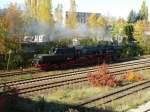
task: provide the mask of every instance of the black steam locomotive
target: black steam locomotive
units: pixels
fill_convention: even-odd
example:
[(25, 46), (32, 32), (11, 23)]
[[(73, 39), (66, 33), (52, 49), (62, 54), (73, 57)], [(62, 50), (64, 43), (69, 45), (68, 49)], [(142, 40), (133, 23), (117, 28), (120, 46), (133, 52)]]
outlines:
[(102, 63), (104, 60), (109, 62), (110, 61), (116, 60), (120, 58), (120, 53), (122, 49), (122, 47), (121, 46), (113, 45), (108, 45), (106, 46), (96, 46), (80, 47), (82, 46), (71, 47), (53, 48), (49, 54), (39, 54), (35, 56), (33, 60), (33, 64), (34, 66), (39, 68), (43, 70), (55, 69), (62, 68), (62, 69), (67, 68), (79, 66), (90, 65)]

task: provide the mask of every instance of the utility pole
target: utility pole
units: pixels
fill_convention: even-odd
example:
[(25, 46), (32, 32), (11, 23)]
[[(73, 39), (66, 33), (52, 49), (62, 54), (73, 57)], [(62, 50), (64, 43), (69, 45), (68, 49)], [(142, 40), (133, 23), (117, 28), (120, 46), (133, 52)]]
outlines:
[(9, 50), (8, 55), (9, 55), (7, 65), (7, 72), (9, 68), (10, 58), (12, 52), (13, 51)]

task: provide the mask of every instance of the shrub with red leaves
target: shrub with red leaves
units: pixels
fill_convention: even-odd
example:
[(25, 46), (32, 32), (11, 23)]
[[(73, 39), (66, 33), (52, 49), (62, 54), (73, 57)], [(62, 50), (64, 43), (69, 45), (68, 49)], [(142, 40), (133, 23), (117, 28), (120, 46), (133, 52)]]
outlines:
[(118, 81), (113, 77), (109, 74), (108, 68), (107, 64), (103, 63), (98, 69), (98, 70), (92, 73), (88, 73), (88, 77), (87, 75), (89, 83), (93, 86), (109, 86), (113, 87), (117, 86)]

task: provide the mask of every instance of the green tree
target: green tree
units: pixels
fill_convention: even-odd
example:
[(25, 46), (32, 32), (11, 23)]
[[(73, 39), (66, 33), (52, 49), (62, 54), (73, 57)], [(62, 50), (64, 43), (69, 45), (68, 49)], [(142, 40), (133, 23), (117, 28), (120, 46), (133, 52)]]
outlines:
[(97, 45), (98, 44), (98, 40), (96, 38), (92, 38), (88, 37), (89, 38), (80, 39), (80, 45), (86, 46)]
[(124, 32), (127, 37), (128, 37), (128, 41), (133, 41), (134, 39), (133, 35), (134, 31), (134, 26), (131, 24), (126, 24), (124, 27)]
[(135, 11), (133, 10), (131, 10), (128, 17), (128, 23), (135, 23), (137, 20), (137, 15)]
[(72, 39), (70, 38), (62, 38), (64, 39), (59, 39), (48, 42), (50, 43), (48, 44), (52, 46), (50, 47), (64, 47), (68, 46), (72, 44)]
[(57, 8), (55, 10), (55, 14), (56, 20), (57, 22), (62, 24), (63, 20), (63, 13), (62, 15), (63, 11), (62, 8), (62, 4), (58, 4)]
[(66, 26), (72, 29), (75, 29), (77, 25), (77, 21), (76, 12), (76, 5), (75, 0), (70, 0), (70, 8), (68, 12), (68, 17), (66, 19)]
[(126, 21), (124, 19), (120, 18), (118, 20), (113, 23), (112, 31), (111, 32), (113, 37), (124, 36), (124, 26), (126, 25)]
[(146, 2), (144, 1), (143, 0), (140, 11), (139, 12), (139, 18), (140, 20), (144, 20), (148, 21), (148, 7), (146, 6)]

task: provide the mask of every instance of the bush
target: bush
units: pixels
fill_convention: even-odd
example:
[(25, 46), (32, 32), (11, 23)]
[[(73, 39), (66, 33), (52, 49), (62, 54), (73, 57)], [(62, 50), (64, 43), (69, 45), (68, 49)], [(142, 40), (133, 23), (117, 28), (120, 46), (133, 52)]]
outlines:
[(143, 79), (140, 75), (139, 73), (136, 73), (132, 71), (127, 71), (123, 77), (123, 80), (131, 82), (143, 80)]
[(89, 83), (93, 86), (108, 86), (113, 87), (117, 86), (118, 82), (115, 78), (110, 75), (106, 64), (103, 64), (103, 65), (99, 67), (97, 71), (93, 73), (88, 73), (88, 79)]
[(130, 43), (124, 43), (123, 45), (123, 49), (121, 55), (121, 57), (133, 57), (138, 56), (143, 54), (143, 51), (141, 47), (136, 43), (132, 43), (134, 42)]

